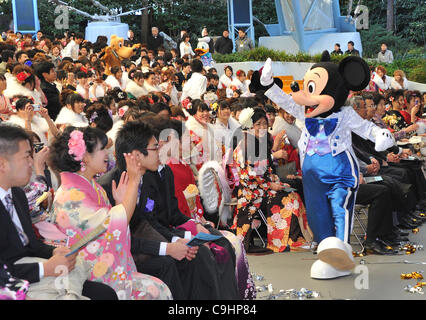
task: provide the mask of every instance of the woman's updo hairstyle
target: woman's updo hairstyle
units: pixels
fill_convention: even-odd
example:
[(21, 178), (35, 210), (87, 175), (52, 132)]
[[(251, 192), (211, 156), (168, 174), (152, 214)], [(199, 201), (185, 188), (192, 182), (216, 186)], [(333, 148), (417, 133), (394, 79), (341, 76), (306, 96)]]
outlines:
[(111, 115), (109, 110), (104, 104), (100, 103), (95, 103), (86, 109), (86, 118), (88, 119), (90, 126), (93, 122), (96, 126), (96, 127), (106, 133), (107, 132), (112, 128), (113, 124), (112, 116)]
[(97, 128), (86, 127), (84, 128), (78, 128), (71, 126), (69, 126), (54, 140), (50, 148), (51, 149), (50, 156), (50, 163), (53, 169), (62, 172), (78, 172), (81, 168), (81, 161), (75, 160), (73, 155), (69, 154), (69, 149), (68, 144), (71, 137), (71, 133), (75, 130), (83, 132), (83, 138), (86, 148), (86, 152), (93, 153), (97, 148), (99, 143), (102, 151), (106, 146), (109, 140), (108, 139), (105, 133), (101, 130)]

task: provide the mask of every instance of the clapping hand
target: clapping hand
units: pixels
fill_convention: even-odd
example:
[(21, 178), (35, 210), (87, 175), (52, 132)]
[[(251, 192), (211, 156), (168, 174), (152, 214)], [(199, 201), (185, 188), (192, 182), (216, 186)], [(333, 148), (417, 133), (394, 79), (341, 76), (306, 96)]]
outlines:
[(116, 182), (112, 179), (112, 194), (116, 204), (121, 204), (125, 196), (128, 184), (128, 175), (126, 171), (124, 171), (121, 175), (119, 183), (117, 188)]

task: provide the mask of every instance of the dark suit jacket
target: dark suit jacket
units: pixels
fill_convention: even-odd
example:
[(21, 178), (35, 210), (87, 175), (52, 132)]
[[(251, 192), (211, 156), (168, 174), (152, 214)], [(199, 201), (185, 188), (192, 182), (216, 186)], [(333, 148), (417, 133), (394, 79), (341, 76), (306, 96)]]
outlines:
[(51, 84), (43, 80), (41, 80), (41, 82), (40, 86), (44, 93), (48, 101), (47, 107), (46, 108), (48, 109), (48, 113), (52, 120), (55, 121), (62, 107), (60, 101), (59, 92), (55, 84)]
[(147, 43), (149, 51), (150, 50), (154, 50), (156, 53), (158, 49), (158, 48), (162, 46), (163, 46), (164, 40), (164, 38), (163, 37), (159, 35), (155, 38), (151, 35), (148, 36)]
[(4, 261), (8, 267), (10, 273), (15, 277), (27, 280), (31, 283), (40, 281), (39, 274), (39, 267), (38, 263), (34, 263), (14, 265), (16, 261), (24, 257), (38, 257), (48, 259), (52, 256), (54, 247), (45, 244), (41, 241), (37, 239), (32, 226), (29, 212), (28, 201), (23, 190), (19, 188), (12, 188), (12, 196), (14, 205), (22, 225), (23, 229), (29, 240), (29, 244), (24, 247), (19, 237), (18, 233), (9, 213), (8, 213), (0, 200), (0, 260)]
[[(171, 241), (174, 236), (184, 237), (184, 232), (173, 227), (184, 223), (190, 219), (180, 212), (177, 206), (177, 200), (174, 194), (174, 185), (173, 174), (171, 177), (171, 185), (170, 178), (171, 169), (167, 167), (167, 190), (173, 189), (172, 191), (168, 191), (166, 196), (169, 200), (166, 205), (168, 209), (161, 214), (159, 211), (160, 195), (157, 177), (158, 173), (147, 171), (143, 177), (143, 181), (139, 203), (137, 206), (130, 222), (130, 226), (132, 234), (132, 253), (140, 253), (154, 255), (158, 255), (160, 247), (160, 241), (150, 238), (148, 234), (147, 237), (136, 236), (135, 232), (140, 224), (146, 221), (159, 233), (168, 241)], [(118, 184), (121, 175), (121, 171), (117, 167), (100, 178), (99, 182), (105, 190), (112, 205), (116, 205), (112, 195), (112, 179)], [(148, 199), (154, 200), (155, 205), (152, 212), (147, 212), (146, 207)], [(172, 194), (172, 197), (167, 195)], [(172, 211), (173, 205), (175, 207)]]
[(369, 158), (371, 156), (378, 160), (382, 166), (383, 161), (387, 161), (387, 153), (392, 152), (398, 154), (400, 147), (394, 146), (382, 152), (377, 152), (375, 149), (375, 145), (372, 141), (364, 139), (356, 134), (352, 132), (352, 145), (355, 153), (358, 158), (368, 164), (372, 163)]
[(216, 52), (222, 54), (228, 54), (232, 53), (233, 47), (233, 43), (231, 39), (229, 38), (224, 38), (222, 35), (220, 38), (216, 40), (214, 47)]

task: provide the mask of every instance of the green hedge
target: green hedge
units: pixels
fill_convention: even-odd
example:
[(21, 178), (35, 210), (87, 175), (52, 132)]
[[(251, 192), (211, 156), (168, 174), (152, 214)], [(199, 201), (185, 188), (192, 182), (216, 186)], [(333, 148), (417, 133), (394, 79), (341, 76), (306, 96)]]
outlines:
[[(239, 53), (233, 53), (225, 55), (219, 54), (213, 54), (213, 59), (218, 63), (244, 62), (255, 61), (266, 61), (267, 58), (271, 58), (273, 61), (290, 62), (307, 62), (314, 63), (319, 62), (321, 58), (321, 54), (313, 55), (314, 56), (304, 53), (299, 53), (295, 55), (289, 54), (283, 51), (274, 50), (263, 47), (259, 47), (252, 50)], [(417, 49), (408, 52), (404, 57), (397, 59), (391, 64), (382, 64), (387, 70), (388, 76), (393, 76), (393, 72), (399, 69), (404, 71), (408, 80), (422, 83), (426, 83), (426, 69), (425, 56), (422, 49)], [(335, 62), (339, 62), (346, 56), (331, 56), (331, 60)], [(366, 59), (369, 65), (377, 66), (379, 63), (372, 59)]]

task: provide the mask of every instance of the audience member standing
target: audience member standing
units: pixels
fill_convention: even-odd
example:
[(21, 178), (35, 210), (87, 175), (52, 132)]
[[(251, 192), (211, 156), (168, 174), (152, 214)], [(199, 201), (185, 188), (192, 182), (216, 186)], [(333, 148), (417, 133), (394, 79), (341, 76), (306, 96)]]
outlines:
[(214, 47), (216, 52), (222, 54), (228, 54), (232, 53), (233, 48), (233, 44), (231, 39), (229, 37), (229, 31), (227, 30), (225, 30), (220, 38), (216, 40), (215, 45)]
[(394, 59), (392, 51), (388, 50), (387, 44), (386, 43), (382, 43), (381, 46), (381, 50), (378, 54), (378, 62), (381, 63), (392, 63)]
[(164, 40), (164, 38), (163, 37), (159, 35), (159, 30), (157, 27), (153, 27), (152, 30), (152, 34), (148, 36), (148, 41), (147, 39), (148, 45), (148, 49), (157, 52), (158, 48), (162, 46), (163, 46)]
[(331, 55), (343, 55), (343, 50), (342, 52), (341, 47), (339, 43), (336, 43), (334, 47), (334, 51), (331, 52)]
[(253, 49), (254, 47), (254, 46), (251, 39), (247, 37), (245, 31), (241, 29), (238, 31), (239, 37), (236, 41), (236, 50), (237, 52), (241, 52)]
[(354, 43), (353, 41), (349, 41), (348, 44), (348, 50), (344, 53), (346, 54), (356, 56), (360, 56), (359, 52), (358, 50), (354, 48)]

